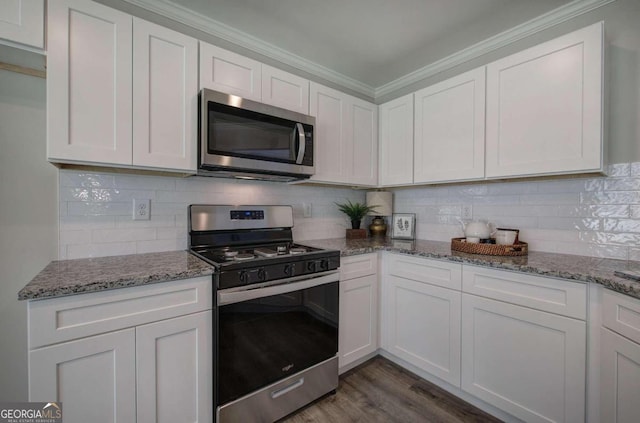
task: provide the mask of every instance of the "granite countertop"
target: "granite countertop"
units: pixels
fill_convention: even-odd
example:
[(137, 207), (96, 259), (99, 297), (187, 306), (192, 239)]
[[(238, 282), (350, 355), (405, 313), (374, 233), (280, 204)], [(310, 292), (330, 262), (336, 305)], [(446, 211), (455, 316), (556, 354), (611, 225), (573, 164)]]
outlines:
[(128, 287), (189, 278), (210, 275), (214, 272), (214, 268), (186, 251), (167, 252), (83, 259), (53, 261), (48, 265), (30, 282), (18, 293), (18, 300), (49, 298), (99, 291), (110, 289)]
[(527, 256), (513, 257), (487, 256), (451, 251), (449, 242), (430, 241), (420, 240), (411, 241), (387, 239), (377, 240), (372, 238), (353, 240), (342, 238), (321, 240), (302, 241), (301, 244), (322, 248), (341, 250), (341, 256), (348, 256), (375, 252), (381, 250), (482, 266), (591, 283), (598, 283), (610, 289), (640, 299), (640, 283), (627, 279), (615, 276), (613, 271), (628, 270), (640, 271), (640, 262), (552, 253), (530, 252)]
[[(640, 283), (615, 276), (614, 270), (629, 270), (640, 271), (640, 262), (551, 253), (529, 252), (529, 256), (513, 257), (485, 256), (451, 251), (449, 242), (417, 240), (413, 241), (382, 239), (372, 239), (348, 240), (344, 238), (304, 241), (300, 243), (321, 248), (340, 250), (342, 256), (364, 254), (383, 250), (400, 253), (533, 274), (599, 284), (618, 292), (640, 299)], [(18, 293), (18, 300), (49, 298), (183, 279), (213, 274), (214, 268), (186, 251), (169, 252), (70, 260), (53, 261)]]

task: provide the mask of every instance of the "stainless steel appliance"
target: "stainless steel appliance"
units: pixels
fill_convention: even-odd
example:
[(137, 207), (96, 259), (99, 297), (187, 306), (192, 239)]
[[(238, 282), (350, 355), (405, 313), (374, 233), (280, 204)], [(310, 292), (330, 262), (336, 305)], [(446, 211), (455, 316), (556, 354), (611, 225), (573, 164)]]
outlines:
[(200, 94), (199, 131), (200, 135), (199, 164), (198, 174), (202, 175), (287, 181), (309, 178), (314, 172), (314, 130), (315, 118), (276, 107), (207, 89), (203, 89)]
[(338, 383), (338, 347), (339, 251), (320, 249), (292, 243), (293, 212), (290, 206), (246, 206), (190, 205), (189, 210), (189, 246), (192, 253), (215, 266), (218, 270), (214, 276), (216, 291), (214, 318), (214, 398), (217, 422), (273, 422), (327, 393), (336, 390)]

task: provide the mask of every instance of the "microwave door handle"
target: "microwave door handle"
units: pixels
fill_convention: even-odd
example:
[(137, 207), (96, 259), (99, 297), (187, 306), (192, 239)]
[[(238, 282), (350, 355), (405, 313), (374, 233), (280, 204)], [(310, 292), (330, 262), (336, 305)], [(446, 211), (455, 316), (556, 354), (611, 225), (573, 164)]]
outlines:
[(298, 154), (297, 155), (296, 164), (302, 164), (303, 159), (305, 154), (306, 144), (306, 140), (305, 136), (304, 129), (301, 123), (296, 123), (296, 127), (294, 129), (294, 137), (297, 128), (299, 140)]

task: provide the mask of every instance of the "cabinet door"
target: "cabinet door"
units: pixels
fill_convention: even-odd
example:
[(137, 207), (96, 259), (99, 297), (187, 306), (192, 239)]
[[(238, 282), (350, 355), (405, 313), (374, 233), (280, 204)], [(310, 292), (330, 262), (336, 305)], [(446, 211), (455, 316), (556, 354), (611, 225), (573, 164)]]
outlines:
[(340, 282), (339, 341), (339, 367), (343, 367), (377, 350), (378, 346), (378, 293), (377, 275), (371, 275)]
[(137, 405), (137, 423), (152, 422), (211, 422), (213, 417), (212, 364), (212, 311), (208, 311), (136, 327)]
[(133, 108), (135, 118), (133, 122), (133, 165), (145, 166), (196, 172), (197, 150), (197, 62), (198, 58), (197, 40), (176, 32), (142, 20), (135, 18), (133, 30)]
[(206, 88), (252, 100), (261, 101), (261, 65), (259, 62), (201, 41), (200, 44), (200, 88)]
[(419, 183), (479, 179), (484, 178), (485, 112), (485, 69), (482, 67), (421, 90), (415, 93), (415, 135), (414, 182)]
[(601, 422), (634, 423), (640, 421), (640, 404), (637, 397), (640, 392), (640, 345), (633, 342), (605, 328), (601, 328), (601, 354), (600, 358), (601, 380), (600, 390), (601, 394)]
[(466, 294), (462, 295), (462, 389), (491, 404), (527, 422), (581, 422), (585, 419), (586, 322)]
[(414, 141), (413, 135), (414, 122), (414, 95), (410, 94), (379, 106), (379, 150), (380, 154), (379, 165), (379, 182), (380, 186), (400, 185), (413, 183)]
[(383, 343), (383, 348), (400, 358), (430, 373), (455, 386), (460, 387), (460, 321), (461, 293), (459, 292), (393, 276), (386, 276), (384, 281), (386, 285), (383, 300), (385, 304)]
[(378, 181), (377, 165), (378, 161), (378, 139), (377, 132), (378, 128), (377, 105), (349, 96), (348, 103), (346, 124), (346, 138), (347, 146), (346, 153), (343, 157), (346, 161), (345, 168), (349, 171), (346, 182), (363, 186), (376, 186)]
[(262, 102), (268, 104), (283, 108), (307, 115), (309, 114), (309, 81), (305, 79), (281, 70), (262, 64)]
[(310, 82), (310, 115), (316, 117), (315, 135), (315, 146), (315, 173), (311, 179), (316, 181), (346, 183), (349, 171), (346, 167), (346, 156), (349, 152), (345, 129), (346, 121), (347, 97), (344, 93)]
[(603, 77), (603, 27), (601, 22), (507, 57), (487, 65), (487, 112), (486, 177), (493, 177), (597, 171), (602, 170), (603, 162), (602, 123)]
[(53, 161), (72, 162), (77, 161), (132, 165), (132, 20), (131, 16), (94, 2), (78, 0), (57, 0), (48, 3), (47, 106), (47, 136), (48, 158)]
[(13, 42), (42, 49), (44, 48), (44, 0), (3, 0), (0, 4), (0, 37)]
[(136, 418), (135, 341), (134, 328), (82, 339), (29, 351), (29, 401), (46, 402), (54, 401), (63, 402), (64, 421), (71, 423), (96, 422), (118, 422), (123, 423), (134, 422)]

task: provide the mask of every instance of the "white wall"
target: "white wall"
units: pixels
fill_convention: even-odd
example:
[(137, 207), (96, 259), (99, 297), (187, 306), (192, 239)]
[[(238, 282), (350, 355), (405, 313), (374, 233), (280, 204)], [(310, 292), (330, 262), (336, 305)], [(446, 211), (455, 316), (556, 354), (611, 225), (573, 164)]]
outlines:
[(56, 256), (57, 234), (57, 170), (45, 160), (45, 80), (0, 70), (0, 401), (27, 401), (27, 322), (26, 303), (17, 301), (17, 292)]
[[(163, 176), (144, 176), (60, 170), (60, 237), (59, 254), (61, 259), (128, 254), (187, 249), (187, 208), (189, 204), (205, 203), (216, 204), (273, 204), (294, 206), (294, 240), (299, 241), (324, 238), (343, 237), (350, 224), (346, 216), (338, 211), (334, 202), (355, 201), (364, 201), (364, 192), (343, 188), (333, 188), (293, 185), (281, 183), (248, 181), (203, 177), (178, 178)], [(134, 197), (151, 199), (151, 221), (132, 221), (132, 201)], [(302, 202), (312, 205), (312, 218), (304, 218), (302, 212)]]

